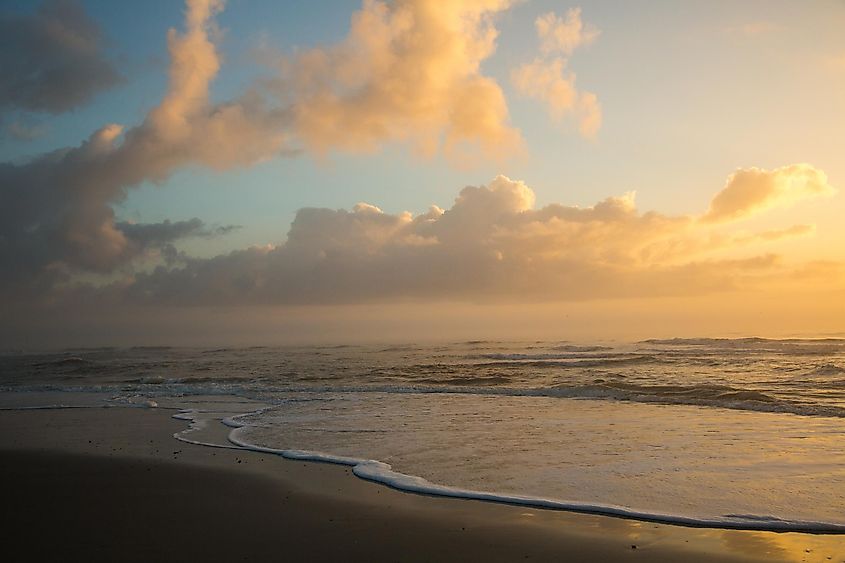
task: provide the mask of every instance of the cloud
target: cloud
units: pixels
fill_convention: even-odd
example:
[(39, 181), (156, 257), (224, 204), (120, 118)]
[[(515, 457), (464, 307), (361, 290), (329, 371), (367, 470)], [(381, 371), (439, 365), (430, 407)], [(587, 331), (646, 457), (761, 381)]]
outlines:
[(48, 0), (32, 15), (0, 14), (0, 80), (0, 110), (11, 108), (37, 112), (60, 113), (85, 105), (97, 94), (122, 82), (123, 78), (103, 52), (104, 38), (99, 26), (91, 20), (77, 2), (70, 0)]
[(491, 18), (509, 5), (503, 0), (470, 1), (443, 6), (420, 1), (389, 4), (368, 1), (353, 18), (349, 37), (337, 47), (310, 50), (280, 64), (287, 69), (271, 90), (256, 84), (239, 98), (216, 104), (209, 100), (209, 86), (220, 69), (213, 17), (223, 8), (222, 0), (188, 0), (183, 31), (170, 30), (167, 37), (170, 60), (168, 89), (159, 104), (135, 127), (106, 123), (79, 146), (60, 149), (21, 163), (0, 163), (0, 264), (5, 282), (20, 286), (35, 278), (48, 287), (71, 279), (79, 273), (104, 273), (123, 268), (143, 254), (116, 222), (113, 206), (126, 198), (129, 189), (145, 182), (161, 182), (184, 166), (201, 165), (217, 170), (249, 165), (274, 156), (293, 153), (301, 143), (317, 151), (335, 147), (351, 150), (397, 140), (409, 140), (424, 154), (435, 152), (440, 142), (449, 156), (464, 162), (474, 157), (473, 146), (489, 157), (520, 149), (521, 135), (507, 124), (507, 106), (498, 84), (480, 73), (480, 63), (493, 52), (497, 33)]
[(536, 209), (534, 192), (522, 182), (499, 176), (487, 185), (462, 189), (449, 209), (432, 206), (425, 214), (385, 213), (374, 205), (361, 203), (350, 210), (304, 208), (297, 213), (283, 245), (250, 248), (207, 259), (184, 258), (178, 268), (164, 265), (113, 285), (85, 290), (117, 301), (151, 304), (299, 305), (438, 300), (473, 302), (575, 301), (610, 298), (689, 296), (763, 286), (790, 275), (792, 266), (770, 251), (737, 256), (738, 249), (771, 244), (782, 238), (807, 234), (811, 228), (803, 225), (758, 233), (725, 233), (688, 216), (671, 216), (637, 210), (633, 193), (607, 198), (588, 208), (552, 204)]
[(169, 266), (184, 262), (187, 258), (185, 254), (178, 251), (174, 244), (178, 241), (189, 238), (212, 238), (226, 235), (240, 228), (236, 225), (228, 225), (209, 227), (197, 217), (186, 221), (175, 221), (165, 220), (159, 223), (145, 223), (119, 222), (114, 225), (126, 238), (128, 249), (124, 252), (131, 254), (133, 258), (141, 257), (153, 259), (161, 258)]
[(783, 229), (770, 230), (748, 235), (741, 235), (734, 238), (733, 242), (738, 244), (756, 242), (762, 241), (767, 242), (775, 241), (783, 239), (809, 235), (815, 233), (815, 226), (811, 225), (799, 224)]
[(47, 127), (41, 124), (29, 125), (17, 120), (6, 125), (4, 129), (7, 135), (18, 141), (25, 142), (31, 141), (42, 137), (47, 133)]
[(21, 164), (0, 163), (0, 268), (15, 284), (26, 284), (28, 279), (37, 279), (52, 285), (80, 271), (107, 272), (124, 265), (138, 256), (137, 247), (116, 224), (112, 205), (123, 200), (129, 188), (146, 181), (161, 182), (181, 166), (197, 163), (219, 170), (252, 163), (281, 153), (285, 140), (283, 129), (284, 113), (268, 109), (260, 98), (249, 95), (227, 103), (214, 105), (208, 101), (208, 87), (219, 68), (219, 58), (208, 34), (212, 29), (211, 17), (223, 4), (215, 0), (189, 0), (186, 15), (186, 30), (181, 34), (172, 29), (167, 36), (171, 59), (169, 88), (161, 103), (152, 110), (141, 124), (127, 130), (117, 124), (104, 125), (79, 146), (57, 150)]
[[(557, 204), (535, 207), (535, 193), (524, 183), (500, 175), (487, 185), (464, 187), (449, 208), (434, 206), (422, 213), (386, 213), (377, 206), (361, 202), (348, 211), (308, 207), (298, 211), (283, 244), (249, 248), (210, 258), (197, 258), (177, 251), (173, 243), (184, 238), (217, 236), (228, 232), (234, 227), (207, 227), (198, 219), (153, 224), (103, 223), (112, 229), (97, 233), (103, 246), (109, 241), (123, 256), (154, 258), (137, 266), (125, 260), (98, 269), (95, 262), (87, 271), (102, 271), (101, 277), (64, 275), (56, 263), (41, 270), (41, 276), (26, 276), (17, 291), (5, 291), (3, 301), (64, 304), (83, 302), (92, 307), (150, 306), (295, 306), (411, 302), (514, 303), (701, 296), (737, 290), (758, 290), (808, 279), (803, 266), (771, 251), (781, 239), (810, 234), (813, 227), (802, 225), (751, 233), (722, 222), (707, 222), (693, 216), (673, 216), (638, 210), (633, 192), (607, 198), (588, 208)], [(729, 188), (744, 173), (772, 175), (785, 170), (809, 165), (795, 165), (769, 172), (751, 168), (735, 172), (728, 181)]]
[(159, 223), (142, 223), (120, 222), (116, 223), (116, 228), (122, 232), (126, 238), (141, 248), (159, 248), (178, 240), (191, 237), (209, 238), (228, 234), (241, 227), (234, 225), (228, 225), (212, 227), (207, 227), (204, 222), (197, 218), (188, 220), (171, 222), (169, 219)]
[(571, 55), (578, 47), (592, 43), (599, 36), (600, 31), (592, 25), (584, 25), (581, 19), (581, 7), (568, 9), (565, 19), (552, 12), (547, 13), (537, 18), (535, 24), (538, 36), (541, 42), (541, 52), (546, 55), (554, 53), (560, 53), (566, 56)]
[(291, 58), (278, 58), (274, 64), (283, 73), (275, 83), (277, 94), (292, 107), (295, 133), (309, 149), (321, 153), (334, 149), (353, 151), (373, 151), (386, 142), (399, 141), (411, 143), (419, 154), (430, 156), (442, 148), (453, 159), (463, 158), (479, 149), (483, 156), (501, 158), (521, 148), (521, 134), (510, 125), (505, 97), (496, 81), (482, 74), (480, 66), (495, 50), (497, 33), (492, 16), (510, 7), (510, 0), (472, 0), (457, 2), (436, 2), (417, 0), (390, 3), (367, 0), (360, 11), (354, 14), (348, 36), (336, 46), (309, 49)]
[[(567, 70), (568, 59), (578, 47), (591, 43), (600, 34), (596, 28), (582, 23), (580, 7), (568, 11), (565, 19), (557, 16), (551, 12), (537, 18), (535, 24), (541, 45), (540, 50), (543, 56), (535, 58), (531, 63), (526, 63), (512, 70), (511, 81), (517, 92), (523, 96), (539, 100), (545, 103), (552, 118), (558, 121), (571, 114), (575, 116), (579, 123), (579, 131), (585, 138), (594, 139), (601, 127), (602, 117), (601, 107), (596, 95), (590, 92), (577, 90), (575, 74)], [(551, 57), (552, 53), (563, 55)]]
[(578, 104), (576, 111), (579, 117), (579, 130), (582, 135), (589, 139), (595, 139), (603, 121), (601, 106), (596, 95), (590, 92), (581, 92), (578, 97)]
[(740, 219), (773, 207), (789, 205), (805, 199), (832, 195), (836, 190), (828, 184), (826, 173), (808, 164), (796, 164), (769, 171), (757, 168), (740, 169), (730, 176), (726, 185), (712, 200), (708, 212), (700, 219), (706, 223), (716, 223)]
[[(224, 235), (230, 227), (208, 228), (198, 219), (150, 224), (119, 222), (112, 207), (126, 197), (129, 189), (143, 182), (161, 182), (183, 166), (201, 165), (217, 170), (243, 166), (286, 152), (301, 140), (316, 150), (375, 145), (392, 140), (408, 140), (424, 152), (437, 149), (438, 139), (452, 156), (472, 141), (504, 147), (513, 141), (500, 88), (479, 72), (479, 65), (494, 49), (496, 33), (489, 18), (505, 5), (497, 2), (452, 4), (440, 15), (424, 3), (365, 3), (342, 47), (309, 50), (289, 61), (290, 100), (274, 106), (255, 89), (226, 103), (211, 103), (208, 90), (221, 65), (213, 39), (213, 17), (223, 5), (215, 0), (189, 0), (183, 32), (169, 32), (169, 87), (163, 99), (135, 128), (107, 123), (78, 146), (57, 150), (23, 163), (0, 163), (0, 285), (3, 302), (65, 302), (83, 299), (89, 303), (280, 304), (347, 303), (399, 300), (578, 300), (613, 297), (694, 294), (756, 283), (784, 271), (777, 254), (727, 255), (724, 249), (771, 242), (781, 235), (761, 233), (744, 242), (711, 233), (729, 228), (723, 224), (777, 204), (832, 191), (822, 171), (804, 163), (770, 171), (751, 169), (736, 171), (701, 219), (638, 211), (633, 193), (606, 199), (587, 209), (553, 203), (536, 210), (534, 192), (524, 183), (500, 176), (485, 186), (463, 188), (449, 209), (433, 206), (423, 214), (387, 213), (365, 202), (350, 210), (302, 209), (297, 213), (284, 245), (244, 249), (205, 260), (176, 252), (174, 243), (187, 237)], [(601, 115), (595, 95), (576, 92), (571, 103), (581, 112), (585, 133), (597, 130)], [(320, 108), (341, 121), (315, 126), (305, 115)]]
[(575, 74), (565, 71), (566, 59), (557, 58), (550, 61), (536, 59), (513, 70), (511, 76), (513, 85), (521, 95), (539, 100), (545, 103), (552, 118), (559, 121), (569, 114), (575, 114), (579, 122), (579, 132), (586, 138), (595, 138), (601, 125), (602, 119), (601, 108), (596, 95), (590, 92), (579, 92), (575, 86)]

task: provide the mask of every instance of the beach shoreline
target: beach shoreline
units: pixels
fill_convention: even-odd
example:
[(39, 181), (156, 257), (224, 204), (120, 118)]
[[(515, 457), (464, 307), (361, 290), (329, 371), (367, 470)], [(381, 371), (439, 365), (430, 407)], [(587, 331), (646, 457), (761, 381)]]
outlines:
[[(3, 523), (21, 560), (40, 560), (77, 555), (90, 559), (169, 560), (185, 557), (219, 560), (267, 558), (323, 560), (337, 558), (386, 561), (457, 560), (552, 560), (745, 561), (845, 561), (845, 539), (841, 536), (689, 528), (634, 520), (404, 493), (351, 476), (350, 467), (292, 460), (247, 450), (210, 448), (177, 441), (172, 435), (186, 429), (186, 423), (172, 418), (173, 409), (115, 408), (38, 409), (0, 411), (2, 470), (7, 489)], [(226, 436), (224, 427), (209, 430)]]

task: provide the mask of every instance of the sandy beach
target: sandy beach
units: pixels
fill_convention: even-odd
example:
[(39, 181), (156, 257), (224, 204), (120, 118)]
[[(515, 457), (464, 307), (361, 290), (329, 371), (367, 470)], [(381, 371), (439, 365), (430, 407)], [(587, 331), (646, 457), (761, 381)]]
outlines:
[[(185, 444), (172, 437), (186, 426), (165, 409), (112, 408), (0, 411), (4, 503), (2, 523), (7, 538), (6, 549), (20, 561), (43, 561), (75, 557), (90, 560), (241, 560), (472, 561), (558, 560), (577, 561), (845, 561), (845, 538), (838, 536), (688, 528), (598, 516), (407, 494), (356, 478), (347, 467), (287, 460), (266, 454)], [(225, 438), (225, 427), (215, 431)]]

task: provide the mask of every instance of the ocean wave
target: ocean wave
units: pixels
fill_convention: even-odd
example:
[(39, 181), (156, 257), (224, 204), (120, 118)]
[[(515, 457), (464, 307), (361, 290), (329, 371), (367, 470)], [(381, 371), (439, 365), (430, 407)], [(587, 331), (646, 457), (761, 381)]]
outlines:
[(797, 338), (775, 339), (756, 337), (747, 338), (688, 338), (654, 339), (639, 341), (640, 345), (671, 347), (681, 349), (692, 348), (698, 351), (705, 350), (724, 352), (765, 353), (800, 355), (823, 355), (845, 351), (845, 339), (839, 338)]
[[(338, 394), (355, 393), (416, 394), (444, 394), (558, 398), (563, 399), (581, 399), (612, 400), (641, 403), (714, 408), (816, 417), (845, 418), (845, 408), (833, 405), (794, 401), (780, 398), (755, 390), (715, 385), (684, 386), (678, 385), (640, 385), (617, 382), (597, 382), (582, 385), (566, 384), (548, 387), (523, 388), (476, 385), (444, 385), (442, 380), (436, 380), (437, 384), (429, 385), (416, 383), (411, 385), (348, 386), (300, 387), (287, 387), (284, 392), (289, 393)], [(257, 400), (264, 397), (252, 395)]]
[(619, 382), (611, 382), (587, 385), (563, 385), (548, 389), (536, 389), (532, 394), (542, 396), (565, 398), (606, 399), (635, 402), (720, 408), (761, 412), (792, 414), (803, 416), (813, 416), (845, 418), (845, 408), (829, 405), (804, 403), (782, 399), (755, 390), (716, 385), (695, 385), (691, 386), (671, 385), (638, 385)]
[(465, 386), (468, 385), (498, 385), (508, 383), (512, 380), (508, 376), (497, 375), (495, 376), (470, 376), (442, 378), (423, 378), (415, 380), (416, 383), (425, 384), (435, 384)]
[[(646, 385), (596, 378), (589, 383), (568, 383), (545, 387), (521, 387), (508, 386), (511, 381), (492, 376), (429, 378), (393, 385), (336, 385), (330, 380), (323, 385), (277, 385), (247, 377), (228, 380), (208, 378), (184, 378), (160, 381), (154, 378), (145, 384), (141, 379), (116, 387), (112, 385), (76, 385), (66, 384), (0, 386), (0, 391), (15, 392), (59, 391), (105, 393), (143, 393), (151, 397), (213, 395), (230, 395), (258, 401), (272, 401), (281, 395), (296, 393), (311, 395), (360, 393), (365, 394), (447, 394), (499, 396), (543, 397), (563, 399), (588, 399), (725, 409), (816, 417), (845, 418), (845, 408), (833, 404), (779, 397), (759, 390), (719, 385)], [(845, 387), (845, 378), (825, 382), (826, 387), (838, 389)]]
[(127, 382), (132, 383), (137, 383), (154, 385), (158, 385), (166, 383), (172, 383), (173, 381), (160, 376), (147, 376), (144, 377), (127, 380)]
[(249, 376), (228, 376), (224, 377), (192, 376), (168, 378), (157, 375), (153, 375), (123, 380), (126, 383), (132, 384), (155, 385), (179, 385), (202, 384), (226, 384), (256, 382), (261, 381), (261, 378)]
[(72, 356), (64, 358), (52, 362), (52, 365), (74, 365), (85, 364), (90, 363), (90, 361), (78, 356)]
[(561, 345), (553, 346), (551, 349), (564, 352), (584, 353), (606, 351), (612, 350), (612, 348), (610, 347), (598, 345), (588, 345), (584, 346), (580, 345), (563, 344)]
[(643, 354), (629, 354), (625, 353), (616, 355), (599, 355), (594, 357), (549, 355), (506, 354), (500, 355), (489, 355), (486, 359), (496, 360), (489, 362), (474, 364), (474, 367), (521, 367), (573, 369), (582, 368), (618, 367), (635, 365), (664, 363), (663, 359), (655, 355)]
[(396, 345), (394, 346), (389, 346), (376, 351), (382, 353), (397, 352), (413, 352), (421, 349), (415, 345)]
[[(466, 358), (473, 359), (477, 359), (526, 361), (535, 360), (539, 361), (552, 360), (569, 360), (588, 359), (606, 360), (635, 359), (644, 357), (644, 354), (634, 354), (625, 352), (611, 353), (598, 353), (587, 349), (576, 351), (532, 353), (490, 353), (470, 355)], [(647, 357), (654, 357), (652, 354)]]
[(79, 356), (68, 356), (48, 361), (40, 362), (33, 364), (33, 367), (43, 368), (41, 367), (56, 367), (77, 366), (91, 364), (91, 361)]
[[(325, 393), (448, 394), (499, 396), (543, 397), (563, 399), (588, 399), (725, 409), (816, 417), (845, 418), (845, 408), (833, 405), (804, 402), (780, 398), (761, 391), (721, 385), (640, 385), (617, 381), (594, 381), (588, 384), (563, 384), (547, 387), (522, 388), (505, 386), (509, 381), (495, 381), (494, 376), (476, 377), (429, 378), (415, 381), (411, 384), (385, 385), (349, 385), (343, 386), (327, 385), (318, 387), (290, 386), (275, 389), (264, 385), (260, 390), (252, 386), (247, 388), (229, 384), (195, 387), (197, 394), (212, 394), (229, 393), (256, 400), (265, 400), (279, 393), (321, 394)], [(193, 386), (181, 384), (168, 387), (183, 394), (189, 393)], [(159, 393), (167, 393), (166, 388)]]
[(845, 374), (845, 368), (829, 363), (818, 366), (804, 374), (806, 376), (832, 376), (841, 375)]
[(648, 339), (639, 342), (643, 343), (667, 345), (694, 345), (703, 346), (750, 345), (789, 344), (840, 344), (845, 345), (845, 338), (789, 338), (779, 339), (756, 337), (744, 337), (742, 338), (682, 338), (660, 339)]

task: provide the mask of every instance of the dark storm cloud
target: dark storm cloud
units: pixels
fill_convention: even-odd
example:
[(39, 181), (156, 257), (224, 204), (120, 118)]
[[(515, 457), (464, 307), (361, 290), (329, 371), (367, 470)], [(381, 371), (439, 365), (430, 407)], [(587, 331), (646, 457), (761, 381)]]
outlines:
[(98, 25), (90, 19), (79, 4), (72, 0), (48, 0), (32, 15), (0, 13), (0, 112), (10, 108), (57, 114), (82, 106), (100, 92), (114, 86), (124, 79), (105, 55), (103, 47), (104, 37)]
[[(142, 227), (117, 224), (113, 205), (124, 201), (130, 188), (145, 182), (162, 182), (179, 168), (196, 162), (217, 170), (247, 165), (278, 154), (282, 149), (281, 114), (267, 109), (258, 97), (245, 96), (229, 103), (213, 104), (208, 101), (208, 85), (220, 68), (216, 49), (209, 37), (212, 16), (221, 6), (213, 0), (197, 0), (190, 3), (184, 32), (169, 34), (171, 61), (169, 90), (138, 126), (126, 129), (116, 124), (105, 125), (76, 147), (60, 149), (23, 162), (0, 163), (0, 288), (31, 291), (68, 280), (75, 274), (108, 274), (123, 268), (153, 245), (163, 246), (165, 240), (185, 230), (197, 229), (197, 224), (174, 223)], [(58, 5), (46, 11), (68, 9)], [(73, 21), (72, 10), (66, 16)]]
[(192, 237), (201, 237), (205, 238), (228, 234), (241, 227), (234, 225), (207, 227), (201, 219), (194, 218), (189, 220), (172, 222), (168, 220), (158, 223), (140, 223), (118, 222), (116, 226), (128, 239), (141, 248), (153, 248), (162, 247), (177, 240)]

